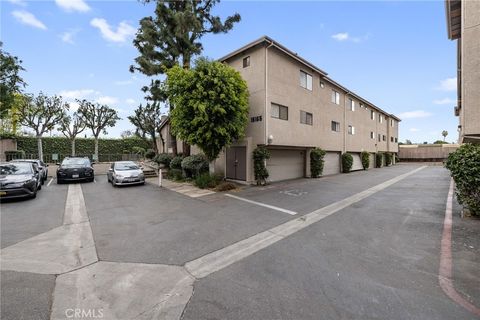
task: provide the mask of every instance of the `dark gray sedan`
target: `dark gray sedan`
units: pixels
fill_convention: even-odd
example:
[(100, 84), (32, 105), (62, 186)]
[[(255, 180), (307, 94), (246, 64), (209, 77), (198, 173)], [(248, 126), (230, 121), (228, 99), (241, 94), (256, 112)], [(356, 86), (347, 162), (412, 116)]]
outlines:
[(36, 164), (28, 162), (10, 162), (6, 163), (0, 163), (0, 199), (18, 198), (23, 197), (35, 198), (37, 194), (37, 191), (41, 189), (41, 178)]
[(39, 170), (39, 174), (41, 178), (41, 180), (42, 186), (48, 178), (48, 164), (46, 164), (42, 161), (37, 159), (14, 159), (16, 160), (12, 160), (12, 162), (26, 162), (35, 163), (37, 166)]
[(145, 183), (145, 179), (144, 174), (142, 168), (132, 161), (119, 161), (112, 163), (107, 173), (107, 180), (114, 186), (122, 185), (143, 184)]

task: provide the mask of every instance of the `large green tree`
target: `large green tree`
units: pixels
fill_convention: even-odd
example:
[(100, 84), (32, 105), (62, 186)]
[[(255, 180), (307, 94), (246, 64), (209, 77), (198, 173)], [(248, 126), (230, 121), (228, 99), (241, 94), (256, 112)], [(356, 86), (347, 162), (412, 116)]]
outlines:
[(55, 125), (61, 122), (66, 116), (70, 106), (62, 100), (62, 97), (56, 96), (52, 96), (50, 97), (42, 93), (37, 96), (29, 96), (22, 100), (18, 107), (17, 111), (19, 119), (19, 123), (22, 125), (33, 129), (37, 138), (38, 148), (38, 158), (43, 161), (43, 155), (42, 138), (43, 134), (54, 129)]
[(136, 134), (146, 141), (152, 143), (152, 147), (155, 152), (158, 153), (158, 149), (156, 141), (157, 137), (158, 130), (161, 123), (161, 112), (160, 103), (156, 102), (151, 103), (147, 103), (146, 106), (139, 105), (139, 106), (134, 112), (134, 116), (128, 116), (129, 121), (136, 127)]
[(239, 72), (229, 66), (216, 61), (209, 61), (205, 59), (198, 59), (194, 68), (189, 70), (176, 66), (167, 71), (166, 90), (169, 101), (175, 105), (170, 114), (170, 120), (172, 131), (179, 137), (190, 144), (197, 145), (204, 153), (210, 161), (215, 160), (223, 148), (229, 145), (234, 141), (243, 137), (248, 119), (248, 91), (247, 84), (242, 78)]
[(15, 103), (16, 94), (19, 94), (26, 84), (20, 75), (20, 72), (26, 70), (21, 65), (22, 61), (6, 52), (2, 50), (3, 43), (0, 41), (0, 120), (7, 116), (9, 111)]
[[(211, 13), (212, 9), (221, 0), (189, 0), (177, 1), (155, 0), (142, 0), (143, 3), (156, 2), (154, 16), (148, 16), (140, 20), (140, 27), (133, 42), (140, 54), (135, 60), (135, 64), (130, 67), (131, 72), (137, 71), (149, 76), (156, 76), (163, 75), (167, 70), (175, 65), (179, 65), (186, 69), (190, 68), (192, 59), (204, 50), (200, 39), (207, 34), (225, 33), (232, 29), (235, 23), (242, 19), (238, 13), (228, 17), (224, 21), (218, 16)], [(147, 98), (156, 101), (165, 102), (165, 94), (159, 78), (151, 80), (150, 88), (145, 86), (142, 90), (147, 93)], [(189, 153), (189, 145), (184, 145), (184, 153)], [(177, 154), (176, 142), (173, 146), (173, 152)]]
[(73, 115), (68, 115), (60, 121), (58, 129), (64, 136), (70, 140), (71, 144), (71, 156), (75, 156), (76, 152), (75, 145), (75, 141), (78, 135), (86, 129), (86, 125), (78, 113), (74, 112)]
[(98, 141), (100, 133), (107, 134), (107, 128), (115, 126), (116, 122), (121, 119), (118, 115), (118, 112), (114, 109), (106, 105), (101, 105), (97, 103), (93, 103), (84, 99), (85, 100), (76, 100), (79, 104), (78, 113), (80, 117), (81, 121), (85, 123), (86, 127), (90, 129), (94, 137), (95, 143), (95, 147), (94, 156), (97, 162), (99, 158), (98, 153)]

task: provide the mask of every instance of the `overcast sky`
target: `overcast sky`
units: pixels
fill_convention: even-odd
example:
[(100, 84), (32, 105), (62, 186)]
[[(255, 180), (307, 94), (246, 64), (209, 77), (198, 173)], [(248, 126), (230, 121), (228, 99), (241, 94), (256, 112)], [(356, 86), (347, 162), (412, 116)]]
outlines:
[[(417, 142), (442, 140), (441, 131), (448, 130), (447, 142), (456, 140), (458, 120), (453, 114), (456, 95), (456, 43), (447, 39), (444, 1), (413, 2), (375, 1), (368, 2), (284, 1), (224, 1), (217, 5), (215, 12), (223, 17), (238, 11), (243, 19), (229, 34), (204, 36), (204, 56), (218, 58), (263, 35), (270, 36), (327, 72), (331, 78), (387, 111), (395, 114), (403, 120), (400, 126), (400, 141), (407, 139)], [(142, 86), (150, 82), (145, 76), (129, 73), (129, 67), (138, 53), (131, 43), (141, 18), (153, 14), (153, 5), (144, 5), (137, 1), (105, 1), (67, 0), (43, 1), (1, 0), (1, 38), (5, 50), (21, 58), (27, 71), (23, 76), (28, 84), (26, 92), (35, 93), (59, 94), (69, 101), (79, 98), (91, 99), (117, 108), (123, 120), (109, 130), (109, 136), (119, 136), (123, 130), (133, 129), (126, 118), (143, 100)]]

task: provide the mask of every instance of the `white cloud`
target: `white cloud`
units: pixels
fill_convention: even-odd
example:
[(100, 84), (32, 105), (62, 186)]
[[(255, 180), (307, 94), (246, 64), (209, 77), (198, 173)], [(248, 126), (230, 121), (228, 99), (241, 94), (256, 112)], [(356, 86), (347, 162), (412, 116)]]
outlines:
[(6, 0), (9, 2), (15, 5), (18, 5), (23, 7), (27, 6), (26, 2), (22, 0)]
[(118, 99), (114, 97), (108, 96), (103, 96), (99, 97), (94, 101), (100, 104), (110, 105), (118, 103)]
[(416, 128), (410, 128), (409, 131), (412, 132), (417, 132), (421, 130), (417, 128)]
[(332, 35), (332, 38), (338, 41), (345, 41), (349, 39), (349, 34), (347, 33), (339, 33)]
[(401, 119), (406, 119), (423, 118), (428, 117), (432, 115), (431, 113), (421, 110), (414, 110), (416, 111), (411, 111), (398, 114)]
[(65, 98), (74, 100), (77, 99), (85, 99), (94, 95), (98, 95), (100, 93), (99, 92), (92, 89), (80, 89), (78, 90), (64, 90), (59, 92), (59, 95)]
[(76, 29), (74, 30), (70, 30), (65, 32), (60, 35), (60, 39), (61, 38), (63, 42), (71, 44), (75, 44), (74, 37), (74, 36), (80, 31)]
[(127, 98), (125, 102), (130, 105), (132, 105), (136, 104), (136, 101), (133, 99), (129, 98), (128, 100)]
[(48, 29), (47, 28), (44, 23), (43, 23), (39, 20), (31, 13), (27, 11), (21, 10), (16, 10), (12, 12), (12, 15), (21, 23), (27, 25), (44, 30)]
[(457, 78), (455, 77), (451, 78), (448, 78), (441, 81), (439, 86), (437, 88), (438, 90), (447, 91), (456, 91), (457, 89)]
[(78, 11), (79, 12), (87, 12), (91, 10), (91, 9), (86, 3), (84, 0), (55, 0), (56, 4), (63, 9), (68, 12)]
[(449, 104), (453, 104), (457, 102), (453, 99), (448, 98), (444, 98), (442, 99), (438, 99), (433, 101), (433, 103), (438, 105)]
[(117, 85), (121, 86), (124, 85), (128, 85), (133, 83), (133, 80), (131, 79), (129, 80), (125, 80), (115, 81), (114, 84)]
[(125, 21), (120, 22), (115, 32), (105, 19), (95, 18), (91, 20), (90, 24), (94, 27), (98, 28), (102, 35), (102, 37), (108, 41), (120, 43), (126, 42), (128, 38), (129, 38), (135, 34), (136, 30), (133, 26), (130, 25)]

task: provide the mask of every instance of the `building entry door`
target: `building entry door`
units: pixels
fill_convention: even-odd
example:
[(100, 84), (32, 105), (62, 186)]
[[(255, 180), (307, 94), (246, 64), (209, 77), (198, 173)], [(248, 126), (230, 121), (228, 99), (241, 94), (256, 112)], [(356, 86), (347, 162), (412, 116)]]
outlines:
[(246, 181), (246, 147), (228, 147), (226, 154), (226, 177), (230, 179), (241, 180)]

